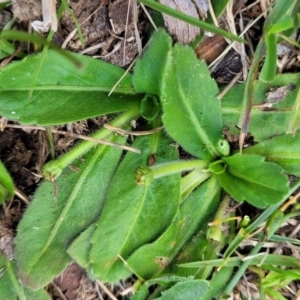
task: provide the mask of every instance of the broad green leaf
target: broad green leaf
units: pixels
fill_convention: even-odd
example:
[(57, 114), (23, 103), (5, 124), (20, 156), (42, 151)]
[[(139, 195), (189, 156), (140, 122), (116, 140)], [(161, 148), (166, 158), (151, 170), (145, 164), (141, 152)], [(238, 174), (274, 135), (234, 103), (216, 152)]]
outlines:
[(149, 292), (149, 288), (153, 285), (158, 284), (162, 286), (169, 286), (171, 282), (173, 284), (175, 283), (189, 281), (193, 280), (194, 276), (186, 276), (184, 277), (173, 275), (170, 276), (165, 276), (152, 279), (145, 282), (140, 286), (139, 285), (138, 289), (131, 298), (131, 300), (144, 300), (148, 299)]
[(82, 267), (84, 268), (88, 268), (90, 262), (89, 261), (89, 253), (91, 249), (92, 246), (91, 241), (96, 229), (96, 222), (92, 224), (85, 230), (74, 240), (70, 246), (67, 251), (70, 256)]
[(287, 133), (291, 133), (295, 134), (296, 130), (300, 127), (300, 88), (298, 88), (298, 90), (295, 102), (294, 103), (290, 117), (288, 126), (286, 132)]
[(4, 165), (0, 159), (0, 204), (4, 201), (12, 199), (12, 198), (14, 195), (14, 185), (12, 179), (9, 174)]
[(133, 253), (127, 261), (129, 267), (140, 277), (145, 279), (149, 279), (164, 270), (164, 269), (175, 257), (188, 240), (201, 228), (206, 225), (206, 223), (210, 217), (214, 214), (218, 204), (220, 192), (220, 186), (214, 178), (212, 178), (205, 182), (187, 198), (181, 206), (179, 211), (169, 227), (167, 229), (159, 238), (152, 243), (142, 246)]
[[(91, 151), (82, 159), (76, 160), (71, 168), (66, 168), (57, 181), (57, 199), (55, 200), (53, 183), (44, 181), (38, 189), (32, 202), (26, 211), (24, 216), (19, 225), (16, 240), (15, 257), (18, 262), (19, 271), (19, 275), (25, 285), (36, 289), (44, 286), (48, 283), (56, 276), (62, 272), (71, 261), (70, 257), (66, 252), (67, 247), (75, 237), (92, 223), (93, 223), (98, 216), (102, 208), (105, 195), (112, 176), (120, 157), (122, 150), (102, 145), (95, 148)], [(119, 142), (124, 141), (124, 137), (116, 139)]]
[(122, 259), (127, 259), (132, 252), (142, 245), (155, 239), (167, 228), (176, 213), (178, 209), (180, 198), (180, 174), (175, 174), (154, 180), (151, 184), (137, 185), (135, 178), (137, 168), (144, 165), (149, 165), (149, 159), (153, 153), (156, 153), (156, 163), (162, 163), (168, 161), (177, 159), (177, 152), (171, 144), (171, 141), (160, 132), (146, 137), (138, 137), (132, 146), (141, 149), (142, 154), (127, 153), (124, 159), (117, 170), (109, 188), (104, 208), (100, 216), (95, 233), (92, 239), (92, 247), (90, 253), (90, 274), (103, 281), (115, 282), (130, 275), (131, 271), (124, 265)]
[(165, 128), (172, 138), (191, 154), (202, 159), (210, 160), (219, 155), (216, 146), (222, 134), (222, 126), (220, 102), (214, 97), (218, 94), (218, 89), (215, 81), (211, 79), (210, 74), (204, 62), (198, 60), (191, 48), (177, 44), (173, 49), (173, 56), (168, 65), (167, 64), (166, 74), (163, 79), (161, 97), (164, 112), (163, 119)]
[(214, 173), (220, 184), (225, 190), (229, 194), (236, 200), (241, 202), (246, 201), (255, 206), (261, 208), (275, 204), (281, 200), (288, 190), (288, 178), (283, 174), (283, 170), (279, 165), (270, 162), (266, 162), (264, 157), (256, 155), (242, 155), (238, 154), (230, 157), (225, 157), (221, 160), (210, 165), (210, 170)]
[(13, 300), (17, 299), (22, 300), (51, 300), (49, 295), (44, 289), (36, 290), (38, 291), (33, 291), (21, 285), (16, 273), (16, 263), (12, 260), (8, 260), (4, 254), (0, 254), (0, 294), (1, 300)]
[[(285, 74), (276, 76), (272, 84), (268, 83), (264, 83), (257, 81), (254, 84), (254, 88), (253, 105), (251, 111), (251, 116), (249, 131), (254, 138), (255, 141), (261, 141), (273, 136), (285, 133), (287, 127), (290, 119), (292, 107), (293, 107), (300, 84), (300, 74)], [(239, 131), (237, 127), (238, 122), (241, 111), (242, 101), (244, 94), (245, 84), (239, 84), (231, 89), (221, 100), (222, 108), (222, 114), (224, 126), (229, 129), (232, 134), (239, 135)], [(281, 98), (279, 98), (273, 102), (267, 99), (267, 94), (277, 88), (285, 89)]]
[(127, 109), (139, 102), (139, 97), (133, 92), (130, 73), (125, 77), (112, 95), (107, 96), (111, 89), (124, 73), (124, 70), (116, 66), (98, 60), (75, 54), (71, 54), (71, 56), (78, 59), (82, 64), (81, 70), (67, 58), (52, 50), (49, 50), (42, 65), (34, 87), (33, 94), (29, 97), (34, 74), (40, 62), (40, 54), (26, 57), (24, 60), (12, 63), (0, 71), (0, 115), (13, 120), (17, 120), (25, 124), (53, 125), (76, 121), (105, 114), (117, 112)]
[(205, 280), (192, 280), (188, 281), (185, 281), (177, 283), (169, 289), (166, 291), (162, 292), (162, 296), (158, 298), (154, 299), (161, 300), (187, 300), (185, 299), (194, 300), (202, 300), (204, 296), (208, 291), (209, 293), (209, 282)]
[(153, 34), (151, 38), (150, 43), (148, 47), (141, 58), (137, 62), (134, 69), (133, 82), (135, 90), (140, 93), (146, 93), (156, 95), (160, 95), (160, 88), (166, 65), (168, 59), (169, 59), (172, 42), (171, 38), (164, 30), (160, 29)]
[(262, 156), (268, 161), (274, 162), (282, 167), (286, 173), (298, 176), (300, 176), (300, 132), (298, 131), (295, 135), (289, 134), (280, 135), (268, 140), (263, 141), (255, 145), (248, 148), (243, 149), (243, 154), (254, 154)]

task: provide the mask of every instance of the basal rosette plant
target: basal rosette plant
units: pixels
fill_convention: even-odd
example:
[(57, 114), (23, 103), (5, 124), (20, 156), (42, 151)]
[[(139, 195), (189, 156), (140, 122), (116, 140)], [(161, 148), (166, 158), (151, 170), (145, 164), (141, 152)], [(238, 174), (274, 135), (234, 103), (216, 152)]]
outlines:
[[(124, 73), (122, 69), (103, 62), (72, 54), (83, 63), (83, 70), (78, 70), (72, 63), (50, 49), (37, 76), (34, 70), (40, 58), (36, 55), (10, 65), (0, 72), (0, 115), (25, 123), (47, 126), (71, 122), (110, 113), (115, 118), (109, 123), (114, 127), (127, 127), (131, 120), (142, 116), (147, 122), (145, 128), (152, 134), (137, 137), (131, 146), (139, 150), (140, 154), (128, 152), (123, 156), (121, 149), (86, 141), (79, 144), (64, 155), (45, 165), (43, 171), (47, 180), (41, 184), (18, 227), (14, 260), (17, 264), (18, 275), (25, 286), (37, 290), (47, 285), (73, 261), (84, 267), (91, 278), (113, 283), (134, 273), (139, 279), (133, 299), (147, 299), (150, 285), (157, 284), (166, 290), (159, 299), (171, 299), (175, 294), (178, 299), (209, 299), (219, 296), (231, 275), (234, 268), (225, 266), (208, 281), (213, 269), (208, 266), (200, 270), (177, 268), (182, 262), (216, 258), (218, 252), (228, 244), (228, 236), (215, 237), (208, 229), (207, 224), (218, 209), (222, 190), (237, 201), (245, 201), (259, 208), (265, 208), (282, 202), (291, 191), (287, 174), (300, 175), (296, 164), (300, 161), (299, 134), (273, 136), (279, 133), (270, 127), (263, 130), (265, 140), (239, 153), (233, 153), (227, 141), (222, 135), (223, 126), (232, 123), (241, 106), (230, 98), (222, 103), (215, 98), (219, 91), (204, 62), (199, 61), (189, 47), (178, 44), (172, 45), (172, 40), (162, 29), (153, 34), (149, 47), (137, 62), (133, 74), (127, 74), (109, 97), (110, 90)], [(92, 137), (121, 145), (126, 145), (126, 137), (116, 135), (104, 127)], [(180, 145), (192, 158), (186, 160), (180, 160), (174, 142)], [(152, 129), (162, 126), (164, 130), (152, 133)], [(53, 183), (55, 179), (58, 193), (54, 195)], [(281, 112), (280, 107), (271, 114), (278, 116)], [(254, 125), (253, 135), (255, 139), (257, 129)], [(35, 80), (35, 86), (31, 89), (31, 80)], [(291, 91), (289, 97), (295, 97), (295, 92)], [(292, 146), (285, 148), (286, 143)], [(68, 168), (71, 163), (74, 168)]]

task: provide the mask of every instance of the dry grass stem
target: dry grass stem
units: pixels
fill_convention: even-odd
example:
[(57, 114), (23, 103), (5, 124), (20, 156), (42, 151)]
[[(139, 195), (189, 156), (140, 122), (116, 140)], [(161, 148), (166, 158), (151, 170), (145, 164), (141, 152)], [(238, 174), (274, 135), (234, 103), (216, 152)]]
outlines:
[[(115, 143), (103, 140), (78, 134), (76, 134), (64, 131), (58, 130), (51, 128), (51, 132), (75, 138), (76, 139), (80, 139), (89, 141), (94, 142), (98, 144), (101, 144), (111, 146), (125, 150), (140, 154), (140, 150), (132, 147)], [(7, 124), (6, 127), (15, 128), (25, 129), (40, 130), (46, 131), (46, 128), (38, 126), (14, 125), (16, 124)]]

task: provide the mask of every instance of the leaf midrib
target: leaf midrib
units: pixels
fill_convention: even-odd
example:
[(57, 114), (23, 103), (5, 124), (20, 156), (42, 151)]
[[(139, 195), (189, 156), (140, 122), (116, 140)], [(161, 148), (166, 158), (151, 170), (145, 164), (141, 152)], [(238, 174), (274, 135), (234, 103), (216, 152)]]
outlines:
[(101, 155), (103, 151), (105, 151), (106, 147), (100, 147), (88, 164), (76, 184), (71, 194), (66, 202), (66, 204), (63, 209), (60, 215), (58, 216), (57, 221), (52, 229), (48, 239), (44, 245), (37, 258), (33, 264), (32, 263), (29, 272), (29, 274), (32, 269), (33, 270), (37, 263), (44, 254), (53, 240), (54, 240), (57, 235), (58, 230), (60, 229), (62, 224), (65, 220), (66, 215), (69, 211), (76, 198), (77, 193), (81, 188), (84, 182), (88, 176), (90, 172), (94, 167), (96, 164), (98, 160), (99, 155)]
[[(141, 214), (142, 209), (143, 209), (149, 188), (149, 185), (147, 185), (144, 190), (142, 197), (142, 201), (140, 201), (140, 204), (137, 212), (133, 220), (126, 236), (122, 244), (119, 248), (119, 250), (117, 254), (120, 255), (122, 251), (127, 244), (127, 243), (130, 238), (138, 220)], [(108, 264), (106, 264), (107, 266), (105, 276), (107, 276), (107, 275), (111, 270), (112, 265), (115, 263), (115, 260), (110, 259)]]
[(256, 184), (264, 188), (266, 188), (272, 190), (283, 192), (283, 190), (281, 189), (277, 189), (277, 184), (274, 188), (274, 184), (273, 186), (268, 185), (263, 182), (263, 185), (262, 182), (256, 180), (255, 181), (253, 177), (248, 177), (240, 173), (229, 168), (229, 173), (230, 173), (236, 177), (241, 179), (247, 182), (251, 183)]
[[(34, 86), (33, 91), (48, 91), (46, 90), (55, 91), (87, 91), (94, 92), (92, 91), (101, 92), (105, 92), (109, 93), (110, 92), (112, 88), (111, 86), (107, 87), (101, 86), (91, 86), (85, 85), (81, 86), (77, 85), (43, 85), (41, 86)], [(132, 87), (116, 87), (118, 88), (114, 89), (114, 93), (129, 94), (135, 95), (137, 94)], [(27, 91), (31, 90), (31, 87), (5, 88), (7, 87), (4, 88), (0, 88), (1, 93), (2, 92), (10, 92)]]
[(183, 91), (183, 89), (179, 81), (178, 80), (179, 91), (180, 95), (184, 102), (184, 104), (187, 110), (190, 117), (191, 122), (193, 123), (194, 127), (198, 133), (199, 137), (202, 142), (206, 147), (211, 156), (214, 157), (218, 156), (218, 153), (215, 147), (210, 141), (208, 136), (205, 132), (197, 118), (188, 100)]

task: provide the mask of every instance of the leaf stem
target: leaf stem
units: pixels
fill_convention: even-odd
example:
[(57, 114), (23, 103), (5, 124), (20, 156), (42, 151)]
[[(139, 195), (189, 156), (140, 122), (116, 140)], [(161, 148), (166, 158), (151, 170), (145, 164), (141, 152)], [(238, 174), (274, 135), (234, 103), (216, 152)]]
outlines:
[(241, 129), (239, 142), (240, 152), (243, 146), (245, 137), (248, 131), (250, 122), (250, 115), (252, 106), (253, 98), (254, 86), (253, 86), (256, 74), (259, 67), (260, 60), (265, 50), (265, 45), (264, 41), (262, 37), (255, 51), (253, 61), (249, 70), (249, 71), (245, 87), (244, 97), (241, 109), (240, 117), (238, 125)]
[(181, 191), (180, 189), (181, 199), (181, 205), (183, 201), (184, 202), (194, 189), (211, 176), (211, 173), (209, 172), (204, 171), (202, 167), (198, 168), (197, 168), (181, 179), (181, 185), (180, 183)]
[(180, 172), (191, 170), (197, 168), (201, 168), (203, 171), (203, 169), (208, 167), (208, 162), (207, 162), (203, 160), (191, 160), (187, 161), (179, 161), (162, 164), (151, 167), (153, 176), (154, 179)]
[[(53, 160), (46, 164), (43, 168), (43, 173), (46, 179), (52, 181), (56, 179), (61, 173), (63, 169), (72, 163), (76, 158), (80, 157), (96, 145), (94, 142), (87, 141), (83, 141), (68, 152), (55, 160)], [(121, 127), (128, 123), (132, 119), (139, 116), (139, 111), (140, 109), (138, 105), (136, 105), (119, 116), (110, 123), (111, 126), (117, 127)], [(103, 128), (98, 131), (92, 135), (93, 138), (98, 139), (103, 139), (108, 137), (113, 134), (111, 131), (105, 128)]]

